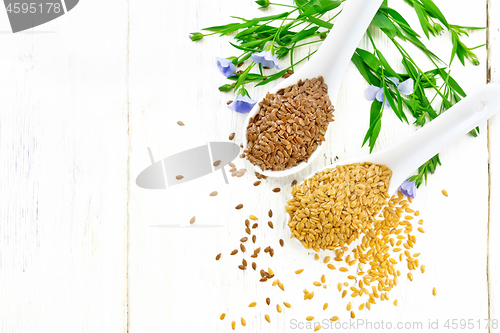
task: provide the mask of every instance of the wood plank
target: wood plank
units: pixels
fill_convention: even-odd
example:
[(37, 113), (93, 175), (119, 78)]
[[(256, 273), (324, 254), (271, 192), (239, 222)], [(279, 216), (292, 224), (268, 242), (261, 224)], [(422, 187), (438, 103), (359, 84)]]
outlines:
[(2, 40), (0, 72), (1, 105), (0, 122), (0, 242), (0, 332), (126, 332), (127, 156), (127, 4), (119, 1), (98, 2), (83, 1), (66, 15), (30, 31), (16, 34), (4, 32), (10, 29), (2, 11)]
[[(489, 305), (489, 319), (496, 319), (500, 318), (500, 290), (499, 286), (500, 276), (500, 246), (496, 238), (500, 231), (500, 208), (498, 204), (500, 200), (500, 147), (499, 143), (500, 139), (500, 118), (498, 115), (490, 119), (488, 126), (489, 166), (490, 187), (489, 206), (489, 231), (488, 246), (489, 250), (488, 265)], [(500, 83), (500, 4), (495, 1), (488, 1), (488, 14), (489, 24), (488, 73), (491, 82)]]
[[(224, 0), (168, 4), (159, 2), (155, 14), (138, 1), (131, 1), (130, 97), (131, 113), (131, 178), (129, 271), (130, 332), (151, 331), (193, 331), (203, 328), (222, 332), (231, 331), (230, 322), (246, 318), (249, 331), (289, 332), (292, 318), (303, 322), (306, 315), (314, 315), (318, 321), (338, 314), (343, 322), (349, 320), (344, 301), (332, 290), (342, 275), (330, 272), (288, 241), (284, 208), (292, 179), (299, 180), (332, 161), (366, 154), (369, 150), (361, 145), (369, 120), (369, 102), (364, 100), (363, 93), (367, 86), (352, 64), (348, 68), (336, 105), (334, 128), (323, 152), (323, 157), (294, 177), (265, 180), (258, 188), (251, 185), (256, 179), (250, 172), (242, 178), (230, 180), (229, 186), (223, 185), (221, 175), (215, 174), (162, 191), (146, 191), (133, 185), (134, 178), (150, 163), (146, 147), (152, 147), (156, 160), (214, 140), (227, 140), (228, 133), (235, 132), (240, 143), (245, 116), (227, 110), (225, 102), (235, 97), (217, 91), (216, 87), (226, 82), (215, 67), (214, 57), (234, 55), (227, 38), (208, 37), (194, 44), (186, 36), (204, 27), (229, 22), (229, 15), (252, 17), (275, 13), (271, 11), (259, 12), (253, 1), (239, 2)], [(411, 284), (403, 278), (390, 299), (400, 299), (397, 309), (392, 304), (378, 304), (369, 312), (357, 312), (357, 318), (375, 321), (427, 322), (438, 319), (442, 329), (446, 318), (483, 319), (488, 318), (487, 278), (486, 274), (488, 210), (488, 157), (486, 127), (482, 125), (480, 138), (464, 137), (441, 153), (443, 165), (430, 179), (428, 186), (420, 188), (414, 206), (422, 212), (426, 234), (418, 236), (417, 248), (428, 269), (424, 276), (418, 274)], [(239, 246), (238, 240), (245, 235), (244, 220), (251, 214), (258, 216), (260, 226), (254, 231), (262, 248), (271, 245), (276, 249), (276, 257), (258, 256), (258, 269), (271, 267), (285, 286), (286, 292), (256, 281), (258, 273), (251, 271), (241, 272), (237, 267), (244, 255), (229, 256), (230, 251)], [(464, 0), (452, 2), (436, 1), (453, 24), (486, 25), (486, 1), (471, 3)], [(453, 65), (453, 75), (468, 93), (485, 84), (486, 51), (478, 49), (481, 67)], [(416, 128), (400, 123), (392, 113), (386, 112), (377, 150), (390, 146), (413, 132)], [(310, 304), (301, 300), (303, 288), (313, 290), (312, 281), (318, 280), (321, 274), (328, 274), (328, 291), (318, 293)], [(223, 228), (195, 229), (154, 228), (149, 225), (187, 223), (192, 216), (197, 216), (197, 224), (222, 224)], [(429, 41), (430, 48), (446, 60), (451, 50), (448, 33)], [(376, 33), (376, 43), (392, 63), (400, 63), (400, 58), (386, 40)], [(392, 5), (408, 18), (412, 26), (418, 27), (418, 19), (404, 3), (391, 1)], [(485, 42), (485, 31), (476, 31), (467, 40), (468, 45), (477, 45)], [(292, 307), (279, 316), (276, 311), (276, 302), (292, 302)], [(465, 281), (474, 281), (476, 288), (459, 295)], [(467, 186), (457, 181), (464, 170), (470, 170)], [(274, 229), (268, 229), (266, 214), (272, 208)], [(414, 60), (425, 63), (423, 57), (409, 47)], [(303, 267), (307, 273), (297, 278), (292, 271)], [(236, 164), (251, 171), (249, 163), (237, 159)], [(257, 98), (266, 91), (258, 88), (251, 96)], [(272, 316), (270, 325), (262, 318), (266, 312)], [(327, 312), (320, 309), (325, 301), (331, 303)], [(176, 13), (167, 21), (163, 15), (166, 11)], [(451, 196), (447, 199), (440, 193), (445, 187)], [(242, 202), (245, 208), (237, 212), (233, 207)], [(251, 310), (247, 304), (255, 300), (259, 305)], [(224, 322), (218, 319), (222, 311), (228, 314)], [(286, 241), (282, 250), (277, 243), (281, 237)], [(215, 189), (220, 195), (214, 198), (207, 195)], [(223, 255), (219, 263), (213, 259), (220, 251)], [(432, 297), (432, 287), (438, 288), (438, 297)], [(270, 308), (264, 303), (266, 296), (272, 299)], [(283, 189), (278, 195), (270, 190), (276, 187)], [(187, 126), (178, 127), (176, 120), (182, 120)], [(469, 268), (465, 271), (461, 268), (465, 260)], [(360, 45), (368, 47), (365, 39)], [(395, 330), (409, 332), (418, 330)]]

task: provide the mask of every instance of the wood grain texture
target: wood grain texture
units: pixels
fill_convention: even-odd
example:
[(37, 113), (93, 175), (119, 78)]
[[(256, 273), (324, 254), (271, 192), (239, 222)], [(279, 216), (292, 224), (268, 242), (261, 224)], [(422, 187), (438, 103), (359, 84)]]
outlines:
[(67, 15), (25, 33), (10, 34), (6, 14), (2, 9), (1, 40), (0, 91), (2, 91), (0, 119), (0, 300), (0, 332), (126, 332), (126, 286), (127, 156), (127, 66), (127, 4), (118, 1), (106, 2), (84, 1)]
[[(256, 179), (250, 171), (244, 178), (231, 179), (228, 186), (223, 183), (221, 175), (215, 174), (162, 191), (148, 191), (131, 186), (129, 269), (129, 332), (161, 332), (167, 330), (186, 332), (206, 331), (231, 332), (231, 320), (237, 321), (237, 330), (241, 329), (240, 316), (247, 320), (247, 331), (290, 332), (290, 320), (305, 321), (306, 315), (314, 315), (317, 322), (337, 314), (344, 321), (348, 321), (345, 298), (342, 302), (334, 287), (341, 277), (293, 246), (288, 238), (284, 208), (292, 179), (300, 180), (316, 169), (329, 164), (337, 157), (341, 160), (369, 152), (360, 146), (369, 122), (369, 102), (362, 97), (366, 84), (351, 63), (348, 69), (337, 102), (333, 130), (323, 151), (323, 157), (294, 177), (264, 180), (258, 188), (251, 185)], [(214, 57), (235, 55), (224, 37), (208, 37), (194, 44), (186, 36), (204, 27), (229, 22), (229, 15), (252, 17), (275, 13), (273, 9), (259, 13), (253, 1), (228, 1), (224, 0), (161, 4), (153, 14), (138, 1), (131, 1), (130, 75), (131, 135), (131, 180), (150, 163), (146, 147), (151, 146), (157, 159), (215, 140), (226, 140), (230, 132), (236, 132), (236, 142), (241, 142), (244, 116), (227, 110), (225, 101), (235, 98), (232, 94), (218, 92), (217, 87), (226, 82), (215, 67)], [(422, 212), (426, 233), (418, 236), (417, 251), (422, 252), (421, 260), (429, 267), (424, 275), (416, 274), (414, 283), (402, 278), (400, 284), (391, 294), (391, 303), (379, 304), (370, 311), (357, 312), (357, 318), (375, 321), (423, 322), (439, 319), (440, 326), (448, 319), (488, 319), (487, 256), (488, 208), (488, 165), (487, 132), (485, 123), (478, 138), (463, 137), (440, 154), (443, 165), (429, 180), (428, 186), (420, 188), (414, 206)], [(253, 231), (257, 236), (257, 245), (250, 244), (249, 248), (272, 246), (276, 249), (276, 257), (258, 256), (257, 269), (271, 267), (285, 286), (285, 292), (258, 281), (258, 273), (252, 270), (240, 271), (237, 267), (245, 256), (240, 252), (233, 257), (228, 254), (240, 245), (238, 240), (245, 235), (244, 221), (250, 213), (259, 217), (259, 227)], [(446, 1), (436, 1), (451, 22), (482, 26), (486, 25), (486, 2)], [(454, 64), (452, 74), (468, 93), (485, 84), (486, 54), (485, 48), (477, 50), (481, 66)], [(387, 147), (412, 133), (416, 128), (400, 123), (392, 113), (386, 111), (376, 150)], [(447, 62), (451, 50), (448, 33), (428, 41), (429, 47)], [(182, 229), (147, 227), (151, 225), (186, 224), (192, 216), (196, 216), (196, 224), (219, 224), (225, 227), (206, 229)], [(403, 70), (398, 55), (383, 37), (376, 33), (376, 43), (398, 70)], [(328, 290), (319, 290), (312, 301), (302, 301), (302, 289), (315, 290), (312, 281), (320, 279), (321, 274), (327, 274)], [(414, 27), (418, 27), (418, 19), (402, 1), (390, 1), (392, 5), (403, 13)], [(467, 40), (468, 46), (485, 43), (486, 31), (476, 31)], [(278, 315), (275, 303), (289, 301), (293, 307)], [(267, 211), (272, 208), (274, 229), (267, 228)], [(427, 61), (413, 48), (409, 47), (412, 56), (419, 63)], [(251, 171), (251, 165), (239, 158), (235, 164)], [(266, 91), (265, 87), (253, 91), (251, 96), (257, 99)], [(457, 180), (465, 171), (468, 175), (466, 184)], [(292, 273), (300, 267), (306, 271), (298, 277)], [(464, 280), (475, 286), (463, 291)], [(166, 11), (175, 13), (175, 17), (165, 20)], [(216, 198), (207, 196), (214, 189), (220, 193)], [(442, 189), (448, 189), (449, 199), (440, 194)], [(327, 311), (321, 310), (325, 301), (331, 303)], [(279, 248), (278, 240), (284, 238), (285, 248)], [(247, 308), (252, 301), (258, 302), (257, 308)], [(181, 128), (175, 123), (180, 119), (187, 125)], [(432, 287), (437, 287), (438, 297), (432, 296)], [(391, 304), (396, 297), (400, 301), (397, 308)], [(245, 204), (242, 210), (233, 209), (239, 203)], [(263, 318), (266, 313), (272, 318), (270, 324)], [(214, 261), (217, 253), (222, 253), (221, 261)], [(271, 307), (265, 304), (266, 296), (271, 298)], [(226, 315), (224, 322), (218, 319), (223, 311)], [(270, 191), (276, 187), (284, 189), (279, 193)], [(368, 47), (365, 39), (360, 45)]]
[[(0, 332), (232, 332), (230, 324), (233, 319), (241, 332), (240, 317), (246, 318), (248, 332), (291, 332), (291, 320), (303, 321), (310, 314), (319, 322), (336, 314), (342, 322), (348, 322), (347, 298), (341, 299), (335, 285), (346, 280), (345, 275), (328, 269), (289, 240), (284, 208), (293, 182), (328, 164), (367, 153), (361, 145), (369, 120), (369, 102), (362, 96), (367, 85), (350, 63), (336, 103), (335, 122), (321, 157), (295, 177), (263, 180), (258, 188), (251, 184), (257, 180), (248, 161), (236, 159), (237, 167), (249, 170), (242, 178), (230, 178), (227, 186), (220, 172), (162, 191), (137, 188), (134, 178), (151, 163), (146, 147), (151, 147), (155, 160), (213, 141), (226, 141), (231, 132), (236, 132), (235, 143), (241, 143), (245, 116), (228, 110), (225, 103), (235, 95), (217, 91), (217, 87), (227, 82), (215, 66), (215, 57), (235, 55), (227, 37), (207, 37), (195, 44), (188, 39), (189, 33), (230, 21), (229, 15), (251, 18), (276, 13), (278, 9), (258, 10), (254, 0), (197, 0), (186, 2), (100, 2), (84, 0), (67, 15), (26, 33), (1, 35), (0, 89), (2, 93), (0, 119), (0, 316)], [(495, 239), (499, 226), (499, 116), (482, 125), (479, 138), (463, 137), (440, 154), (443, 164), (419, 191), (412, 207), (421, 211), (426, 234), (417, 234), (416, 250), (427, 269), (425, 274), (416, 273), (413, 283), (403, 278), (390, 294), (391, 302), (380, 302), (369, 311), (356, 311), (356, 319), (402, 323), (422, 322), (424, 330), (394, 328), (394, 332), (423, 332), (430, 321), (439, 320), (440, 332), (447, 319), (481, 320), (499, 318), (498, 283), (498, 246)], [(489, 51), (477, 49), (480, 66), (454, 64), (452, 74), (468, 94), (485, 84), (485, 71), (491, 69), (491, 80), (499, 83), (500, 9), (496, 1), (489, 0)], [(487, 1), (435, 0), (451, 23), (481, 26), (487, 25)], [(237, 267), (245, 257), (251, 266), (249, 254), (228, 255), (245, 235), (244, 220), (251, 214), (258, 216), (257, 243), (246, 242), (247, 251), (261, 247), (256, 270), (240, 271)], [(416, 129), (400, 122), (391, 112), (384, 112), (382, 130), (375, 150), (383, 149), (410, 135)], [(385, 38), (373, 30), (376, 43), (397, 70), (403, 70), (397, 53)], [(445, 62), (450, 58), (449, 33), (426, 42)], [(285, 291), (259, 281), (258, 270), (271, 267), (285, 287)], [(390, 0), (390, 4), (403, 14), (414, 28), (419, 26), (417, 17), (402, 0)], [(465, 41), (470, 47), (484, 43), (487, 31), (474, 31)], [(409, 46), (413, 59), (432, 68), (417, 50)], [(7, 15), (0, 10), (0, 30), (8, 31)], [(303, 301), (303, 288), (316, 292), (313, 301)], [(170, 228), (166, 225), (187, 225), (194, 215), (196, 228)], [(327, 290), (312, 285), (325, 273)], [(251, 90), (253, 98), (258, 99), (268, 87)], [(273, 259), (262, 251), (267, 245), (276, 249)], [(296, 54), (299, 58), (316, 49), (312, 46)], [(300, 276), (292, 274), (299, 267), (305, 270)], [(447, 199), (440, 192), (444, 188), (451, 194)], [(284, 310), (280, 315), (275, 309), (278, 302)], [(292, 304), (291, 310), (283, 306), (283, 300)], [(273, 209), (273, 219), (267, 218), (268, 209)], [(233, 208), (239, 203), (245, 205), (240, 211)], [(326, 312), (321, 308), (326, 301), (330, 304)], [(252, 301), (258, 302), (254, 309), (247, 306)], [(432, 287), (437, 287), (438, 295), (432, 296)], [(370, 49), (366, 39), (359, 44)], [(278, 194), (271, 191), (276, 187), (283, 189)], [(272, 219), (274, 230), (266, 225)], [(263, 317), (270, 314), (270, 325)], [(224, 311), (226, 320), (218, 320)], [(398, 308), (391, 305), (398, 298)]]
[[(500, 246), (498, 240), (498, 236), (500, 232), (500, 208), (498, 203), (500, 202), (500, 191), (499, 187), (500, 181), (500, 117), (497, 115), (489, 120), (488, 127), (489, 163), (490, 188), (489, 207), (489, 236), (488, 240), (489, 254), (488, 261), (489, 303), (490, 319), (500, 319), (500, 290), (499, 286), (500, 276)], [(500, 85), (500, 4), (496, 1), (488, 1), (489, 34), (488, 63), (488, 73), (491, 81)]]

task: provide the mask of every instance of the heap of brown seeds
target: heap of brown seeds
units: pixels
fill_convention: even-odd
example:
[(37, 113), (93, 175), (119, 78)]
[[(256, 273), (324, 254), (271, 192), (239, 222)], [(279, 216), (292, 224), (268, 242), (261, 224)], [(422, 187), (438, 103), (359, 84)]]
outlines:
[(327, 93), (328, 87), (321, 76), (310, 80), (300, 81), (295, 85), (282, 89), (275, 94), (269, 94), (258, 104), (261, 108), (259, 114), (251, 118), (247, 127), (247, 148), (244, 152), (247, 158), (252, 164), (260, 166), (262, 170), (270, 170), (281, 171), (295, 166), (303, 161), (307, 161), (310, 156), (325, 139), (324, 135), (327, 130), (329, 122), (333, 122), (333, 113), (334, 109)]
[(375, 220), (375, 216), (387, 202), (388, 196), (387, 189), (392, 172), (388, 167), (369, 163), (358, 163), (330, 168), (317, 173), (292, 189), (292, 199), (288, 201), (286, 209), (290, 216), (288, 224), (291, 230), (291, 238), (295, 237), (307, 248), (311, 248), (317, 251), (321, 249), (335, 250), (349, 244), (356, 239), (363, 233), (372, 237), (376, 236), (369, 229)]

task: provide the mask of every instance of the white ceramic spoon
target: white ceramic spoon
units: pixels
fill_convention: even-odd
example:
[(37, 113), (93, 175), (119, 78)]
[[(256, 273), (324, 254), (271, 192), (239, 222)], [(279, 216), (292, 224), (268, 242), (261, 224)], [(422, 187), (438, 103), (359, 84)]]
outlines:
[[(328, 87), (328, 93), (333, 106), (335, 106), (339, 88), (347, 66), (357, 46), (381, 4), (383, 0), (348, 0), (333, 27), (314, 56), (302, 67), (296, 72), (269, 91), (269, 93), (275, 93), (281, 89), (286, 88), (295, 84), (300, 80), (311, 79), (322, 75)], [(325, 144), (319, 145), (315, 152), (309, 157), (308, 162), (303, 162), (294, 167), (281, 171), (262, 170), (259, 166), (252, 165), (258, 172), (267, 176), (276, 177), (281, 177), (291, 175), (305, 168), (320, 154), (320, 150)], [(246, 130), (251, 117), (255, 116), (260, 110), (258, 102), (249, 113), (245, 123), (245, 130), (243, 138), (243, 149), (247, 149), (247, 134)], [(330, 123), (325, 137), (327, 137), (333, 123)]]
[[(388, 193), (392, 195), (397, 191), (402, 182), (424, 162), (431, 158), (457, 139), (496, 114), (500, 111), (500, 84), (488, 84), (459, 102), (432, 121), (405, 139), (390, 147), (373, 154), (342, 161), (325, 167), (317, 172), (340, 165), (369, 162), (388, 166), (393, 173), (389, 183)], [(300, 246), (304, 251), (303, 245), (295, 238)], [(288, 237), (291, 233), (287, 224)], [(316, 172), (307, 177), (312, 177)]]

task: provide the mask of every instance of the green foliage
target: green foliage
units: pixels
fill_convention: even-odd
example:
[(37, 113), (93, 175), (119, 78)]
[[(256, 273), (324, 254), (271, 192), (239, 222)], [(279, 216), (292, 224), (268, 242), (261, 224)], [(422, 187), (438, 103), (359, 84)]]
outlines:
[[(449, 67), (456, 57), (463, 66), (466, 59), (477, 65), (479, 61), (473, 50), (484, 45), (469, 48), (460, 39), (470, 31), (484, 28), (449, 24), (445, 16), (432, 0), (402, 0), (414, 9), (421, 28), (427, 39), (438, 36), (445, 30), (449, 32), (452, 48), (449, 64), (444, 62), (425, 46), (420, 35), (414, 30), (403, 16), (384, 2), (374, 17), (367, 32), (372, 45), (373, 51), (358, 48), (353, 55), (352, 60), (359, 72), (368, 84), (383, 88), (385, 97), (390, 106), (390, 110), (403, 122), (421, 127), (444, 112), (466, 95), (457, 81), (451, 76)], [(241, 54), (229, 58), (236, 65), (245, 62), (244, 68), (227, 79), (235, 82), (218, 87), (220, 91), (233, 91), (237, 94), (250, 95), (245, 87), (252, 82), (256, 86), (265, 85), (282, 77), (316, 51), (298, 60), (294, 59), (294, 51), (299, 48), (316, 43), (320, 43), (326, 37), (333, 25), (331, 21), (340, 13), (339, 7), (345, 0), (294, 0), (294, 5), (273, 3), (268, 0), (256, 0), (261, 9), (277, 5), (288, 10), (279, 14), (249, 19), (233, 17), (237, 22), (202, 29), (208, 34), (192, 33), (189, 37), (194, 41), (199, 40), (208, 35), (231, 35), (234, 41), (229, 43)], [(394, 45), (400, 54), (405, 73), (396, 72), (371, 38), (370, 32), (379, 29)], [(290, 65), (280, 71), (263, 69), (261, 65), (257, 66), (259, 73), (250, 72), (256, 65), (250, 58), (251, 54), (270, 48), (279, 60), (290, 55)], [(367, 144), (372, 152), (382, 127), (382, 115), (386, 104), (373, 100), (370, 110), (370, 123), (362, 144)], [(438, 154), (420, 167), (417, 174), (410, 178), (418, 186), (427, 181), (427, 174), (433, 174), (440, 162)], [(434, 68), (424, 72), (402, 45), (410, 43), (417, 47), (433, 64)], [(409, 95), (402, 95), (393, 81), (389, 79), (394, 77), (402, 81), (412, 78), (414, 82), (414, 92)], [(437, 97), (440, 102), (439, 110), (435, 109), (432, 104)], [(328, 13), (333, 13), (327, 21), (322, 17)], [(475, 136), (479, 133), (477, 128), (470, 133)], [(434, 94), (430, 101), (428, 97), (429, 93)]]

